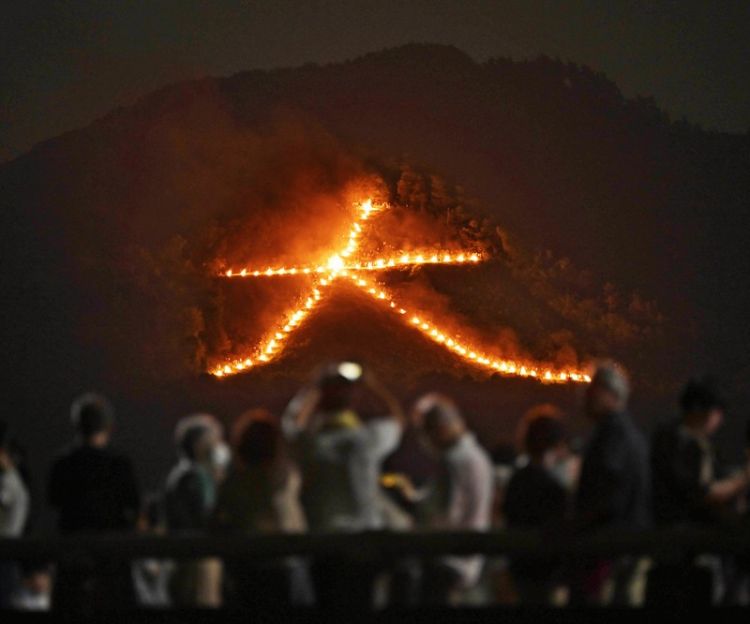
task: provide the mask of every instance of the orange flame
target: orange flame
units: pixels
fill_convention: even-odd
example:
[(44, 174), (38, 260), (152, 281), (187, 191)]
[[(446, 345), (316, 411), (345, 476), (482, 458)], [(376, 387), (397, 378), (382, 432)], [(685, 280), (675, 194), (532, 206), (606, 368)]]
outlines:
[(324, 288), (330, 284), (330, 279), (322, 279), (315, 282), (312, 289), (302, 301), (297, 308), (288, 312), (279, 323), (275, 329), (271, 331), (255, 350), (254, 359), (249, 357), (239, 358), (219, 365), (209, 372), (215, 376), (221, 377), (238, 373), (259, 365), (269, 362), (279, 356), (282, 352), (290, 335), (299, 328), (323, 297), (324, 293)]
[(401, 252), (390, 256), (384, 256), (371, 260), (355, 262), (346, 262), (342, 253), (332, 255), (324, 265), (316, 265), (283, 267), (269, 267), (262, 269), (244, 267), (238, 270), (229, 269), (219, 275), (221, 277), (238, 278), (267, 277), (295, 275), (323, 274), (329, 272), (339, 272), (344, 270), (355, 271), (379, 271), (387, 269), (436, 264), (443, 265), (457, 265), (471, 263), (478, 263), (485, 258), (478, 252), (457, 254), (453, 252), (429, 249), (413, 251), (408, 253)]
[(477, 263), (484, 259), (480, 252), (435, 250), (419, 250), (399, 253), (391, 256), (365, 260), (356, 256), (364, 224), (373, 214), (385, 209), (387, 205), (374, 205), (369, 198), (357, 206), (357, 216), (350, 229), (346, 246), (329, 258), (325, 265), (282, 267), (227, 269), (221, 277), (267, 277), (293, 275), (317, 275), (313, 287), (297, 308), (290, 311), (254, 350), (252, 357), (239, 358), (219, 364), (209, 372), (215, 376), (222, 377), (242, 372), (271, 361), (281, 354), (291, 334), (298, 329), (324, 296), (324, 289), (341, 276), (347, 278), (369, 295), (389, 308), (426, 337), (449, 351), (467, 363), (504, 375), (532, 378), (545, 383), (590, 382), (590, 377), (582, 371), (574, 369), (554, 369), (539, 363), (510, 360), (491, 354), (491, 349), (467, 343), (438, 326), (425, 313), (411, 312), (398, 304), (390, 293), (376, 283), (365, 280), (360, 274), (365, 271), (378, 271), (430, 264), (454, 264)]
[(541, 381), (550, 383), (575, 382), (590, 382), (590, 376), (582, 371), (570, 369), (557, 370), (538, 364), (506, 359), (491, 355), (485, 347), (470, 344), (451, 334), (427, 319), (424, 314), (411, 312), (398, 304), (392, 295), (380, 285), (365, 280), (357, 276), (349, 275), (351, 281), (367, 294), (381, 302), (428, 338), (440, 345), (468, 363), (505, 375), (536, 378)]

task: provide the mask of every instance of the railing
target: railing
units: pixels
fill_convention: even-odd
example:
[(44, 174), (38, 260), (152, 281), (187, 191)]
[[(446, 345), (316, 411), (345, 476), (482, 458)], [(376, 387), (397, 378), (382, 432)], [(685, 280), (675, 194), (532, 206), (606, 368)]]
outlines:
[[(506, 530), (483, 533), (453, 532), (370, 532), (354, 534), (314, 534), (250, 536), (218, 534), (189, 536), (85, 535), (0, 539), (0, 560), (28, 560), (66, 562), (115, 559), (216, 557), (261, 560), (296, 555), (310, 557), (340, 557), (367, 561), (388, 563), (405, 557), (426, 558), (449, 554), (458, 555), (483, 554), (490, 557), (506, 555), (515, 558), (546, 556), (574, 564), (583, 560), (615, 558), (624, 555), (648, 556), (656, 562), (683, 563), (691, 556), (706, 553), (750, 556), (750, 526), (715, 530), (687, 528), (643, 532), (609, 531), (589, 535), (563, 530), (544, 533)], [(420, 624), (433, 624), (448, 617), (451, 622), (498, 621), (508, 624), (533, 621), (549, 616), (562, 624), (577, 624), (593, 620), (632, 619), (643, 622), (644, 612), (640, 610), (629, 612), (568, 607), (543, 616), (536, 607), (529, 612), (491, 603), (480, 608), (464, 607), (449, 614), (434, 608), (406, 609), (398, 607), (369, 612), (291, 610), (279, 604), (279, 612), (257, 609), (234, 611), (230, 608), (206, 610), (126, 610), (109, 612), (106, 621), (145, 624), (152, 621), (208, 624), (212, 622), (288, 622), (334, 621)], [(102, 613), (82, 605), (79, 613), (51, 612), (46, 619), (81, 622), (102, 622)], [(722, 610), (723, 622), (737, 614), (737, 621), (746, 621), (746, 611)], [(677, 605), (670, 612), (692, 616), (691, 607)], [(656, 607), (650, 613), (660, 620), (665, 612)]]
[(395, 559), (406, 556), (428, 557), (449, 554), (458, 555), (481, 554), (492, 556), (506, 555), (520, 558), (539, 555), (578, 559), (616, 557), (622, 555), (647, 555), (656, 560), (669, 560), (702, 553), (750, 555), (750, 527), (717, 530), (705, 530), (690, 528), (637, 532), (618, 530), (604, 531), (589, 535), (563, 531), (545, 533), (509, 530), (485, 532), (389, 532), (385, 531), (342, 534), (283, 534), (259, 536), (248, 536), (219, 534), (190, 536), (86, 535), (0, 539), (0, 559), (38, 559), (61, 560), (84, 555), (111, 558), (125, 558), (158, 557), (162, 558), (227, 557), (244, 557), (256, 559), (268, 559), (293, 555), (353, 557), (359, 559)]

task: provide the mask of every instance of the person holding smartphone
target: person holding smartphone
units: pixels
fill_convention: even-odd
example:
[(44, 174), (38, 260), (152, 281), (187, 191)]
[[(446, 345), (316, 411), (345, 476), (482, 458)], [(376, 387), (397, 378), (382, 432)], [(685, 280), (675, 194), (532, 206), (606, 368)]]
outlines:
[[(340, 362), (324, 366), (290, 403), (282, 418), (283, 432), (293, 447), (303, 475), (301, 498), (310, 532), (352, 532), (384, 528), (384, 513), (379, 481), (383, 462), (399, 445), (405, 420), (400, 404), (372, 373), (356, 362)], [(345, 603), (355, 606), (368, 606), (372, 604), (372, 582), (377, 571), (366, 564), (338, 559), (334, 561), (316, 561), (312, 569), (317, 601), (323, 607)], [(387, 410), (383, 416), (364, 420), (356, 410), (357, 397), (362, 392), (370, 392), (383, 403)]]

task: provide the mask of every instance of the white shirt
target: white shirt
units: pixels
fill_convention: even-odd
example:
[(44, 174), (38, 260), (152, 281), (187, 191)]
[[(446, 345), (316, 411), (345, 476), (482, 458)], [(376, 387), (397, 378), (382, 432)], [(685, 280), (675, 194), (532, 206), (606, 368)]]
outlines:
[(49, 611), (51, 604), (51, 597), (49, 592), (40, 592), (42, 593), (33, 592), (27, 588), (23, 587), (13, 595), (11, 599), (11, 604), (14, 609), (21, 611)]
[[(491, 524), (491, 514), (494, 491), (492, 464), (487, 453), (477, 442), (473, 434), (467, 432), (452, 446), (443, 452), (441, 459), (444, 475), (443, 482), (438, 484), (436, 496), (441, 508), (438, 508), (432, 522), (432, 527), (447, 530), (460, 530), (487, 531)], [(445, 557), (444, 562), (454, 568), (460, 574), (464, 587), (469, 587), (478, 581), (484, 560), (480, 555), (471, 557)]]
[(19, 537), (23, 531), (29, 512), (29, 495), (21, 477), (15, 468), (0, 471), (0, 537)]
[(402, 429), (400, 423), (392, 418), (377, 418), (352, 427), (321, 429), (313, 433), (308, 432), (303, 435), (287, 426), (284, 430), (301, 444), (301, 456), (306, 482), (303, 498), (311, 530), (330, 531), (355, 531), (384, 528), (385, 521), (379, 482), (382, 462), (399, 445)]

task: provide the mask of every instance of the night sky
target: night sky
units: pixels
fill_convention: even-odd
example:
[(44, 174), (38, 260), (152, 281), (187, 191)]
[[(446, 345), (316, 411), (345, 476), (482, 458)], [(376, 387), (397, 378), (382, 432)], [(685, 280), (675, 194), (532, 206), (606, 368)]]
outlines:
[(168, 83), (208, 75), (227, 75), (244, 70), (340, 61), (373, 51), (410, 42), (451, 43), (480, 60), (495, 56), (510, 56), (517, 59), (546, 55), (584, 64), (605, 72), (628, 95), (652, 95), (675, 119), (684, 117), (707, 128), (744, 133), (750, 126), (750, 5), (747, 1), (551, 2), (392, 1), (364, 2), (287, 1), (259, 2), (191, 2), (181, 0), (111, 2), (30, 0), (4, 4), (0, 30), (0, 160), (10, 159), (28, 150), (34, 143), (85, 124), (116, 106), (130, 104), (139, 96)]

